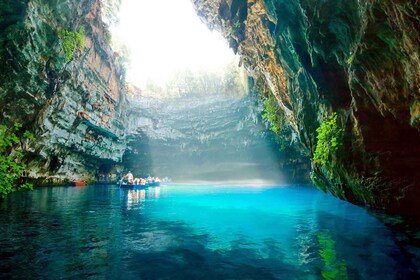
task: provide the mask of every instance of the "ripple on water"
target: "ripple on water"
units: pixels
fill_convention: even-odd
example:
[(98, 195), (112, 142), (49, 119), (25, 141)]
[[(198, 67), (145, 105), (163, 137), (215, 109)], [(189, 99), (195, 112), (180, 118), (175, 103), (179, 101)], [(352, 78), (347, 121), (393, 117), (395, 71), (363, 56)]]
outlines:
[(72, 278), (153, 279), (320, 279), (329, 277), (333, 279), (399, 279), (414, 276), (408, 261), (393, 240), (393, 233), (362, 209), (307, 187), (268, 188), (193, 186), (171, 186), (141, 190), (124, 190), (99, 186), (82, 188), (42, 188), (29, 192), (13, 194), (6, 199), (0, 212), (0, 278)]

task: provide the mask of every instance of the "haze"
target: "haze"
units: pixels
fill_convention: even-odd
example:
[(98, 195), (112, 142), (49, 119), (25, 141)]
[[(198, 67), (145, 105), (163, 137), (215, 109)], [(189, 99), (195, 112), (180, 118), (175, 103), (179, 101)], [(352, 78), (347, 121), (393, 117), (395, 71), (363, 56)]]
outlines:
[(221, 35), (215, 31), (210, 31), (207, 27), (197, 16), (189, 0), (123, 0), (119, 15), (120, 21), (117, 26), (112, 27), (113, 38), (124, 43), (131, 51), (131, 64), (128, 70), (128, 80), (142, 88), (148, 80), (162, 84), (172, 77), (176, 72), (187, 68), (191, 70), (210, 70), (221, 69), (234, 60), (235, 56)]

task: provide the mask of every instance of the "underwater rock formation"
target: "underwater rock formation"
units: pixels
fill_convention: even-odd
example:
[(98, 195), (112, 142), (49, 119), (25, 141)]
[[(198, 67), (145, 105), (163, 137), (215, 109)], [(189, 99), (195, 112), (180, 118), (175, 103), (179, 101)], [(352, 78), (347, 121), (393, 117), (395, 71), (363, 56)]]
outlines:
[(309, 152), (315, 153), (317, 145), (317, 128), (335, 112), (337, 116), (337, 126), (341, 132), (337, 149), (329, 149), (327, 163), (313, 162), (313, 181), (322, 189), (351, 202), (408, 216), (419, 215), (415, 209), (420, 203), (420, 174), (419, 170), (420, 148), (419, 142), (420, 117), (419, 88), (420, 66), (419, 60), (418, 5), (412, 1), (334, 0), (328, 1), (308, 0), (193, 0), (197, 13), (212, 28), (219, 30), (229, 41), (230, 45), (241, 57), (241, 61), (255, 80), (261, 81), (270, 88), (290, 123)]
[[(15, 122), (23, 123), (25, 128), (31, 130), (37, 139), (26, 152), (26, 161), (28, 168), (28, 177), (55, 182), (76, 178), (88, 180), (92, 179), (99, 166), (121, 161), (126, 146), (124, 123), (126, 119), (125, 111), (126, 105), (124, 82), (125, 74), (119, 56), (109, 48), (109, 35), (101, 19), (99, 0), (90, 0), (72, 1), (68, 0), (50, 1), (35, 0), (27, 1), (5, 0), (0, 5), (0, 65), (0, 97), (2, 110), (0, 122), (11, 124)], [(82, 46), (72, 46), (71, 36), (82, 30)], [(70, 35), (69, 39), (59, 35), (64, 32)]]

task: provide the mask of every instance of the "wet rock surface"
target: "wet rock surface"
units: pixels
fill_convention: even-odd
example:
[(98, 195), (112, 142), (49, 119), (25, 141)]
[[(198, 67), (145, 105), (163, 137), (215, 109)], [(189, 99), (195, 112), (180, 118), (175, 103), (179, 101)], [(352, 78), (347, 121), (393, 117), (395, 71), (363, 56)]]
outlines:
[[(248, 183), (262, 182), (275, 184), (286, 183), (308, 182), (310, 166), (308, 157), (291, 148), (279, 153), (279, 146), (274, 140), (273, 134), (268, 132), (261, 118), (261, 104), (255, 96), (235, 96), (215, 95), (213, 96), (188, 96), (180, 98), (166, 99), (158, 99), (147, 97), (142, 97), (132, 102), (129, 117), (130, 121), (129, 130), (133, 136), (128, 141), (129, 148), (124, 159), (126, 164), (131, 165), (133, 170), (138, 170), (146, 173), (139, 176), (146, 176), (156, 174), (170, 177), (178, 181), (198, 181), (225, 182), (230, 181)], [(290, 141), (286, 144), (289, 147), (297, 144)]]
[[(28, 166), (28, 177), (51, 182), (60, 182), (77, 178), (87, 180), (93, 179), (96, 169), (102, 164), (112, 164), (120, 161), (126, 147), (124, 126), (126, 102), (124, 88), (124, 70), (118, 56), (110, 48), (107, 39), (107, 32), (101, 19), (100, 10), (100, 1), (94, 0), (70, 1), (65, 0), (55, 1), (36, 1), (2, 1), (0, 11), (0, 65), (0, 99), (2, 110), (0, 117), (4, 123), (20, 122), (36, 136), (37, 140), (27, 150), (25, 160)], [(72, 61), (66, 62), (59, 34), (60, 30), (78, 31), (80, 27), (85, 28), (84, 47), (75, 51)]]
[(314, 153), (316, 145), (316, 130), (332, 112), (337, 112), (339, 125), (345, 132), (339, 149), (329, 157), (329, 163), (325, 165), (313, 164), (314, 181), (322, 188), (343, 199), (359, 204), (419, 219), (416, 207), (420, 204), (419, 167), (420, 152), (419, 139), (419, 79), (420, 75), (418, 21), (418, 4), (412, 1), (346, 1), (342, 0), (326, 1), (298, 0), (293, 1), (273, 0), (193, 0), (197, 12), (210, 27), (221, 31), (229, 41), (232, 48), (241, 56), (243, 64), (254, 78), (261, 81), (269, 87), (308, 151)]

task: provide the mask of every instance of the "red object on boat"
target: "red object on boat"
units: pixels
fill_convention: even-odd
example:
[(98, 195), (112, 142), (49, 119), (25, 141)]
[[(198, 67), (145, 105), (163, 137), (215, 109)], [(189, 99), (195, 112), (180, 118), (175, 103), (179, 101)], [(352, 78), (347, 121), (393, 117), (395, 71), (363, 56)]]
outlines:
[(83, 187), (87, 185), (87, 183), (83, 181), (80, 181), (76, 180), (72, 182), (73, 186), (79, 187)]

